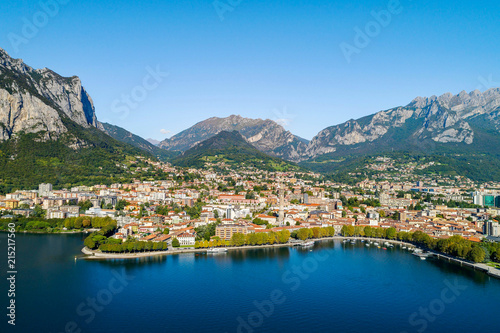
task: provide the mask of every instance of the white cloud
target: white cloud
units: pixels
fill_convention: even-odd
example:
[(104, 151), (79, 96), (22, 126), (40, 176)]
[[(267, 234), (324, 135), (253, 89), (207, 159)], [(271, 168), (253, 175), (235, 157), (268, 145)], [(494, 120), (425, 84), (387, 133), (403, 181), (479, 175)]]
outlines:
[(165, 129), (161, 129), (160, 132), (165, 135), (167, 135), (171, 133), (171, 131)]
[(286, 128), (287, 127), (291, 124), (296, 116), (297, 115), (289, 114), (287, 109), (285, 106), (282, 110), (276, 109), (272, 110), (275, 116), (272, 120), (273, 120), (280, 125)]

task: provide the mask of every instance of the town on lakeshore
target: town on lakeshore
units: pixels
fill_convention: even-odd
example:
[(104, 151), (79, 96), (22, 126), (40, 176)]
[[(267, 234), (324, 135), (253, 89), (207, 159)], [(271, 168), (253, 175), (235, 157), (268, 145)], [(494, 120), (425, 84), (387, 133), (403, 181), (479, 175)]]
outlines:
[(426, 248), (475, 262), (488, 262), (493, 268), (500, 259), (500, 184), (491, 183), (479, 185), (463, 177), (443, 178), (418, 177), (407, 173), (406, 168), (398, 175), (382, 173), (391, 165), (391, 160), (382, 160), (379, 166), (381, 180), (367, 180), (351, 185), (334, 182), (319, 174), (308, 172), (269, 172), (250, 167), (235, 168), (220, 162), (203, 169), (178, 168), (166, 163), (149, 160), (136, 156), (157, 170), (162, 170), (167, 178), (163, 180), (134, 180), (129, 183), (73, 187), (66, 189), (55, 189), (52, 184), (40, 184), (37, 190), (16, 191), (0, 197), (0, 230), (7, 230), (10, 221), (16, 221), (16, 232), (86, 232), (90, 234), (85, 241), (85, 254), (125, 253), (132, 254), (201, 249), (215, 250), (230, 247), (299, 243), (312, 239), (336, 236), (356, 236), (375, 237), (413, 242)]

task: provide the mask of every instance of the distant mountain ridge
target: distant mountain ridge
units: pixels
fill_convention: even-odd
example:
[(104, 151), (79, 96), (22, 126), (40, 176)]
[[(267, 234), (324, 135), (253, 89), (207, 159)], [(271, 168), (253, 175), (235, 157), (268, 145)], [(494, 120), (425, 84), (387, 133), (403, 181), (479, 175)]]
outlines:
[(163, 160), (167, 160), (176, 156), (180, 153), (170, 151), (160, 148), (148, 141), (118, 126), (107, 123), (102, 123), (103, 129), (108, 135), (119, 141), (129, 144), (147, 152)]
[(452, 151), (458, 144), (477, 148), (482, 151), (491, 151), (490, 148), (483, 147), (483, 142), (474, 139), (485, 135), (484, 130), (493, 129), (500, 130), (500, 88), (492, 88), (483, 93), (477, 90), (470, 93), (463, 91), (455, 96), (449, 93), (439, 96), (417, 97), (407, 105), (379, 112), (356, 120), (352, 119), (342, 124), (328, 127), (321, 131), (309, 142), (283, 129), (283, 127), (271, 120), (251, 119), (235, 115), (224, 118), (215, 117), (202, 121), (172, 137), (161, 142), (158, 147), (170, 150), (185, 151), (200, 142), (215, 135), (221, 131), (237, 131), (262, 152), (291, 161), (298, 162), (314, 159), (326, 155), (364, 154), (388, 150), (424, 150), (429, 152), (429, 148), (446, 152), (448, 146)]
[(256, 148), (263, 152), (272, 156), (280, 157), (292, 161), (298, 161), (305, 152), (308, 141), (292, 134), (277, 123), (271, 120), (254, 119), (246, 118), (237, 115), (234, 115), (224, 118), (213, 117), (198, 123), (186, 130), (172, 137), (161, 142), (158, 147), (170, 150), (186, 151), (194, 146), (198, 143), (208, 139), (223, 131), (237, 131), (249, 142)]
[(256, 168), (260, 170), (275, 171), (301, 170), (298, 166), (292, 163), (283, 160), (279, 158), (270, 156), (257, 149), (250, 143), (237, 131), (222, 131), (217, 134), (204, 141), (198, 143), (178, 157), (172, 160), (172, 164), (184, 167), (193, 167), (202, 168), (208, 163), (216, 164), (220, 162), (239, 168), (243, 166)]
[[(476, 90), (469, 93), (463, 91), (456, 95), (447, 93), (440, 96), (418, 97), (405, 106), (397, 107), (337, 125), (328, 127), (321, 131), (309, 142), (300, 139), (271, 121), (256, 120), (235, 116), (224, 118), (210, 118), (162, 142), (160, 146), (169, 149), (185, 149), (218, 132), (224, 128), (230, 128), (238, 131), (250, 143), (263, 152), (294, 162), (300, 162), (301, 166), (322, 172), (335, 172), (348, 166), (358, 163), (365, 157), (396, 152), (427, 155), (447, 165), (447, 171), (482, 181), (489, 179), (485, 170), (488, 166), (487, 161), (500, 162), (500, 92), (500, 88), (493, 88), (483, 92)], [(500, 173), (491, 173), (492, 178), (500, 180)], [(450, 156), (456, 156), (454, 161)]]
[[(342, 165), (342, 161), (391, 152), (407, 152), (446, 156), (461, 156), (463, 164), (453, 170), (459, 174), (466, 168), (475, 168), (474, 174), (481, 173), (481, 179), (487, 179), (482, 170), (488, 165), (475, 163), (476, 157), (482, 155), (480, 161), (500, 160), (500, 88), (493, 88), (483, 92), (476, 90), (469, 93), (463, 91), (456, 95), (449, 93), (439, 96), (417, 97), (407, 105), (381, 111), (371, 115), (326, 128), (318, 133), (310, 142), (291, 133), (272, 120), (252, 119), (234, 115), (225, 118), (211, 117), (155, 145), (156, 141), (146, 140), (118, 126), (99, 123), (92, 100), (78, 77), (63, 77), (49, 69), (32, 69), (21, 60), (12, 58), (0, 48), (0, 180), (7, 175), (21, 180), (27, 174), (46, 173), (73, 176), (84, 163), (75, 164), (86, 156), (86, 161), (93, 160), (85, 172), (89, 174), (103, 174), (96, 166), (102, 163), (107, 165), (107, 173), (123, 174), (123, 170), (116, 169), (124, 158), (131, 155), (155, 156), (167, 160), (172, 160), (181, 152), (186, 153), (179, 160), (191, 154), (193, 148), (204, 147), (208, 140), (223, 132), (226, 141), (237, 140), (236, 145), (255, 158), (255, 152), (248, 147), (244, 148), (239, 137), (227, 134), (235, 131), (241, 135), (243, 141), (267, 156), (284, 159), (318, 171), (334, 172)], [(74, 169), (66, 174), (60, 170), (60, 166), (75, 162)], [(10, 168), (23, 169), (18, 174)], [(89, 159), (92, 154), (99, 158)], [(49, 150), (51, 143), (55, 151)]]
[[(475, 137), (480, 136), (492, 124), (498, 130), (500, 126), (500, 120), (498, 116), (500, 109), (500, 88), (494, 88), (482, 93), (476, 90), (470, 93), (462, 92), (457, 95), (447, 94), (428, 98), (418, 97), (406, 106), (387, 110), (356, 120), (351, 120), (339, 125), (328, 127), (315, 136), (309, 144), (306, 152), (307, 158), (314, 158), (324, 154), (334, 154), (356, 153), (353, 149), (364, 151), (363, 147), (370, 147), (371, 151), (389, 148), (393, 150), (416, 149), (427, 149), (432, 146), (437, 149), (446, 150), (447, 143), (453, 150), (457, 144), (475, 146)], [(488, 148), (476, 145), (477, 150), (491, 150)]]
[(156, 146), (158, 146), (159, 145), (161, 141), (155, 140), (157, 139), (148, 138), (145, 140), (152, 144)]

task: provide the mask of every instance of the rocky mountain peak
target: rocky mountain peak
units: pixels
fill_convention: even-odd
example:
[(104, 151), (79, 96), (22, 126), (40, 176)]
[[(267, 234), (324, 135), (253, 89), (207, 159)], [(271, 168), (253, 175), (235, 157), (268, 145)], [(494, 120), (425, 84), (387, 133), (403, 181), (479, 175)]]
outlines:
[(323, 154), (348, 151), (349, 146), (358, 151), (363, 149), (363, 145), (369, 150), (377, 149), (382, 145), (390, 146), (392, 149), (412, 145), (418, 148), (423, 142), (432, 147), (436, 144), (459, 144), (472, 145), (477, 136), (473, 125), (494, 127), (500, 130), (500, 120), (498, 116), (500, 112), (500, 88), (494, 88), (483, 92), (476, 90), (469, 93), (463, 91), (455, 95), (448, 92), (439, 96), (417, 97), (405, 107), (399, 107), (379, 112), (371, 116), (365, 117), (361, 120), (350, 120), (342, 124), (327, 128), (314, 137), (308, 146), (306, 152), (309, 157), (316, 157)]
[(86, 128), (93, 127), (103, 130), (102, 126), (98, 121), (95, 114), (95, 109), (91, 98), (82, 85), (81, 80), (77, 77), (64, 77), (47, 68), (39, 69), (34, 69), (27, 65), (20, 59), (13, 59), (5, 51), (0, 49), (0, 141), (9, 139), (17, 133), (22, 132), (34, 133), (45, 132), (45, 139), (58, 137), (61, 133), (65, 133), (67, 130), (62, 117), (66, 117), (77, 124)]
[(223, 131), (237, 131), (251, 144), (261, 151), (271, 155), (285, 158), (291, 160), (299, 160), (301, 155), (304, 153), (307, 146), (307, 141), (295, 136), (280, 125), (272, 120), (266, 119), (267, 120), (246, 118), (239, 115), (233, 115), (223, 118), (213, 117), (198, 123), (186, 130), (172, 137), (161, 142), (160, 147), (170, 150), (185, 151), (199, 143), (212, 137)]
[(484, 108), (484, 110), (480, 110), (480, 113), (486, 113), (497, 107), (500, 103), (500, 88), (492, 88), (483, 93), (477, 89), (469, 93), (462, 91), (456, 95), (454, 95), (448, 92), (440, 96), (432, 96), (428, 98), (424, 97), (416, 97), (407, 107), (422, 108), (429, 107), (433, 102), (438, 102), (444, 107), (454, 111), (463, 111), (478, 108)]

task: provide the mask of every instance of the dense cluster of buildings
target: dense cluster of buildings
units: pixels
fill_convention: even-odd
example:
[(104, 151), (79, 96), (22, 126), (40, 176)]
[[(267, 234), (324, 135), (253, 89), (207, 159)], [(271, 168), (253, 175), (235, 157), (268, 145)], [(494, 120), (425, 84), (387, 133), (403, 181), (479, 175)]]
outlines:
[[(131, 237), (139, 239), (170, 243), (175, 237), (182, 246), (193, 246), (196, 240), (199, 228), (216, 224), (214, 237), (228, 240), (236, 233), (246, 234), (250, 233), (332, 226), (338, 234), (344, 225), (367, 226), (382, 228), (394, 227), (399, 231), (422, 231), (434, 237), (447, 237), (458, 235), (477, 242), (488, 235), (493, 240), (500, 235), (500, 225), (494, 219), (500, 216), (500, 190), (480, 188), (470, 191), (470, 183), (448, 186), (433, 184), (426, 186), (423, 182), (365, 180), (352, 187), (323, 180), (320, 175), (290, 172), (280, 174), (255, 170), (231, 171), (222, 173), (211, 170), (179, 169), (166, 165), (162, 166), (170, 177), (162, 181), (137, 181), (127, 184), (80, 186), (68, 189), (54, 189), (51, 184), (40, 184), (38, 190), (18, 191), (0, 197), (0, 210), (6, 218), (15, 215), (31, 216), (36, 208), (45, 210), (45, 218), (63, 218), (83, 216), (98, 217), (111, 217), (117, 220), (119, 230), (113, 237), (124, 239)], [(474, 208), (451, 208), (448, 201), (479, 205)], [(425, 201), (422, 196), (433, 199)]]

